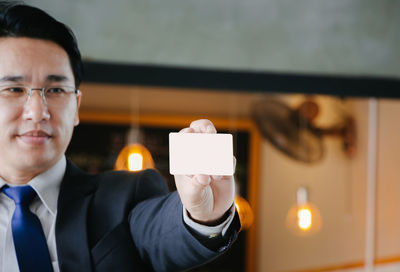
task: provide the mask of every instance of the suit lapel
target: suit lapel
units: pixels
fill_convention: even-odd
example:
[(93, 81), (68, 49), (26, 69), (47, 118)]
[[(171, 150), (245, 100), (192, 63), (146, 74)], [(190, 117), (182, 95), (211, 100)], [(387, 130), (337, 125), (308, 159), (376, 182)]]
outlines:
[(90, 252), (88, 244), (87, 227), (87, 219), (88, 207), (97, 186), (91, 181), (91, 177), (73, 165), (68, 161), (65, 176), (61, 184), (58, 204), (56, 226), (56, 237), (59, 266), (61, 271), (92, 271)]

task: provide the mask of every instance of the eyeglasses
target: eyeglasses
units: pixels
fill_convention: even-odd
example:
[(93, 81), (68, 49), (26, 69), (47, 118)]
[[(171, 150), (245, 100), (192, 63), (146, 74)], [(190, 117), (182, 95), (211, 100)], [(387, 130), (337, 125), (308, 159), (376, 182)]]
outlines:
[(0, 86), (0, 99), (5, 100), (16, 105), (16, 104), (20, 106), (25, 104), (29, 100), (32, 95), (33, 91), (40, 91), (40, 95), (46, 105), (61, 105), (67, 102), (71, 94), (80, 94), (80, 91), (74, 87), (68, 86), (49, 86), (41, 88), (31, 88), (26, 86), (18, 85), (9, 85), (5, 86)]

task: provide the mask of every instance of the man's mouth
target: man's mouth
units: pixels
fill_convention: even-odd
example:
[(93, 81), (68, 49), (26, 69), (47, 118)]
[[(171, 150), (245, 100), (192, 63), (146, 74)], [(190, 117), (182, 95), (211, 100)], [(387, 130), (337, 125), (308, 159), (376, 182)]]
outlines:
[(39, 145), (43, 144), (51, 138), (51, 135), (48, 133), (44, 131), (40, 130), (31, 130), (33, 131), (28, 131), (18, 135), (17, 138), (18, 138), (25, 143), (31, 145)]

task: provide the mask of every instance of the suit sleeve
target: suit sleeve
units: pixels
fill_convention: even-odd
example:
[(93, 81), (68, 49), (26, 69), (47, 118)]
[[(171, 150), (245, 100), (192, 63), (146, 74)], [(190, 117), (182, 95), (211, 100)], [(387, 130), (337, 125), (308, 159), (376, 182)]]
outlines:
[[(210, 242), (207, 237), (202, 237), (190, 231), (183, 221), (182, 204), (177, 192), (166, 194), (165, 190), (161, 188), (160, 183), (165, 183), (159, 174), (155, 170), (142, 175), (137, 188), (138, 198), (146, 199), (138, 204), (131, 212), (129, 218), (130, 229), (132, 237), (142, 259), (146, 262), (150, 263), (155, 271), (182, 271), (205, 263), (212, 260), (227, 249), (235, 239), (240, 228), (240, 224), (236, 219), (224, 237), (216, 237), (212, 247), (208, 246)], [(218, 244), (218, 248), (214, 247)]]

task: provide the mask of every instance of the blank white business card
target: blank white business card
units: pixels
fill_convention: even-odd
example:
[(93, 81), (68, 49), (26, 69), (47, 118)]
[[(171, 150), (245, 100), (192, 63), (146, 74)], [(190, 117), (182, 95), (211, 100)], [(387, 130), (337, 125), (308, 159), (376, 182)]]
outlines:
[(170, 173), (173, 175), (192, 175), (196, 174), (215, 175), (234, 175), (233, 162), (233, 143), (231, 134), (216, 134), (194, 133), (169, 133), (169, 145)]

